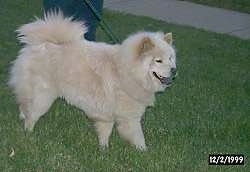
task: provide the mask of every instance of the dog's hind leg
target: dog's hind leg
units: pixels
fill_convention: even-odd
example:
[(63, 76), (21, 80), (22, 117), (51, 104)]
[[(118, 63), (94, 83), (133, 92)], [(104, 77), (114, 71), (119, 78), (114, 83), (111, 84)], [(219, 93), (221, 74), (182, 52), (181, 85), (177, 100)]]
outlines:
[(25, 101), (20, 103), (20, 116), (24, 117), (24, 126), (25, 130), (32, 131), (36, 122), (38, 121), (40, 117), (46, 113), (54, 101), (56, 97), (56, 96), (52, 94), (52, 92), (47, 91), (49, 90), (43, 91), (39, 90), (39, 93), (37, 90), (36, 93), (32, 94), (31, 98), (29, 101)]
[(24, 111), (22, 109), (21, 105), (19, 106), (19, 110), (20, 114), (19, 112), (19, 118), (22, 120), (26, 119), (25, 118)]

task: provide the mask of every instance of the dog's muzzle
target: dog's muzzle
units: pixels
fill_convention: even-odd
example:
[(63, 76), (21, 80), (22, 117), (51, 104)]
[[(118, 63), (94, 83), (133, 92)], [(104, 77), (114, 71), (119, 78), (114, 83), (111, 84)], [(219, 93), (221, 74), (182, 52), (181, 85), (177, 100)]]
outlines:
[(162, 84), (166, 85), (170, 85), (172, 81), (172, 78), (170, 77), (163, 77), (156, 74), (156, 72), (153, 72), (153, 74), (161, 83)]
[(165, 85), (170, 86), (172, 82), (176, 77), (177, 76), (177, 72), (176, 68), (171, 68), (170, 73), (171, 71), (171, 77), (165, 77), (157, 75), (156, 71), (155, 73), (154, 71), (153, 74), (161, 83)]
[(170, 77), (164, 77), (160, 80), (162, 84), (167, 85), (171, 85), (172, 81), (172, 78)]

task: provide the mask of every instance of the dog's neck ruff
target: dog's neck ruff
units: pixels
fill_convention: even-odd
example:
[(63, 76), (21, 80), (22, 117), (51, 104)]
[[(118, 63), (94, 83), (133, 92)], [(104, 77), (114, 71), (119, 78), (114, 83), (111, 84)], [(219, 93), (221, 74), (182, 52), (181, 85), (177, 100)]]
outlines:
[(147, 90), (139, 83), (134, 79), (133, 79), (126, 73), (120, 72), (120, 86), (125, 93), (129, 96), (138, 101), (148, 106), (154, 105), (153, 104), (155, 99), (154, 92), (151, 92)]

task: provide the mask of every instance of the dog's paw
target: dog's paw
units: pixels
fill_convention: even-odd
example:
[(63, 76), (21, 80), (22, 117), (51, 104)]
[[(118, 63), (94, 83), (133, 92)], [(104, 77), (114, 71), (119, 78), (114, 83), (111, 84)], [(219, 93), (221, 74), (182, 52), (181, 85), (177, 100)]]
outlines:
[(23, 112), (21, 111), (20, 110), (19, 117), (21, 120), (25, 120), (25, 116)]
[(102, 142), (100, 141), (99, 145), (102, 150), (103, 148), (103, 150), (108, 148), (109, 146), (108, 141)]
[(99, 150), (102, 152), (104, 152), (108, 150), (109, 146), (108, 144), (99, 144)]
[(34, 128), (35, 122), (31, 120), (25, 119), (24, 124), (24, 129), (29, 132), (32, 132)]
[(140, 151), (147, 151), (147, 146), (144, 144), (140, 144), (142, 145), (135, 145), (136, 149)]

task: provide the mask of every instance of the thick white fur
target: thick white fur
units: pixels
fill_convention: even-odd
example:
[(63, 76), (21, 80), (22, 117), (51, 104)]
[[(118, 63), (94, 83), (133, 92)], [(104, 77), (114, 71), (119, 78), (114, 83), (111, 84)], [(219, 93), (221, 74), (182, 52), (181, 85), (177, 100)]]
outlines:
[[(48, 111), (51, 105), (56, 98), (61, 97), (65, 98), (67, 102), (85, 111), (86, 115), (95, 121), (95, 124), (101, 146), (108, 146), (108, 142), (114, 123), (117, 123), (117, 128), (121, 136), (140, 149), (146, 149), (143, 132), (140, 124), (141, 118), (147, 106), (153, 105), (155, 92), (164, 90), (167, 87), (163, 85), (152, 75), (153, 70), (161, 76), (170, 76), (170, 68), (175, 67), (175, 53), (169, 42), (165, 41), (163, 33), (156, 33), (142, 32), (131, 36), (120, 45), (109, 45), (105, 43), (90, 42), (82, 38), (87, 29), (82, 23), (74, 22), (69, 18), (65, 18), (60, 14), (48, 14), (43, 20), (39, 19), (23, 26), (18, 30), (19, 38), (25, 45), (21, 50), (11, 70), (11, 74), (9, 83), (17, 97), (17, 99), (20, 109), (20, 115), (25, 119), (25, 129), (32, 130), (37, 120)], [(158, 64), (154, 62), (155, 58), (160, 58), (164, 60), (164, 64)]]

